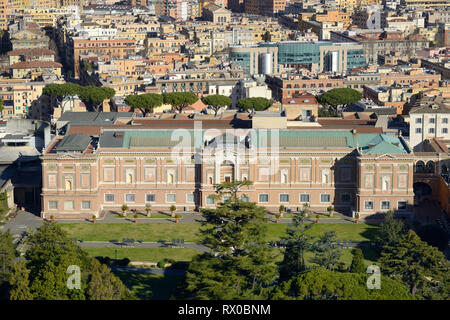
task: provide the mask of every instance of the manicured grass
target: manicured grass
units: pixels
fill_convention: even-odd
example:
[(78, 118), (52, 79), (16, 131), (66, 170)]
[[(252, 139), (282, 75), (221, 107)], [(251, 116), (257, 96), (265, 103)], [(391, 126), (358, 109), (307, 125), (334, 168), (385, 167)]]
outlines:
[[(169, 223), (123, 224), (114, 223), (108, 224), (99, 224), (66, 223), (61, 224), (62, 228), (68, 232), (68, 236), (87, 241), (101, 241), (120, 240), (123, 238), (133, 238), (137, 240), (152, 241), (152, 242), (161, 240), (170, 241), (174, 238), (183, 238), (185, 242), (194, 242), (199, 239), (197, 234), (200, 228), (200, 224), (196, 223), (185, 223), (173, 224)], [(346, 223), (344, 224), (320, 223), (314, 225), (309, 231), (311, 235), (318, 236), (324, 232), (332, 230), (336, 231), (339, 240), (363, 241), (372, 241), (379, 227), (374, 225)], [(285, 233), (287, 224), (276, 224), (272, 223), (268, 225), (268, 240), (279, 240)]]
[[(159, 214), (152, 214), (151, 217), (143, 216), (145, 215), (138, 214), (138, 220), (141, 219), (161, 218), (165, 218), (174, 219), (176, 218), (169, 216), (171, 215)], [(124, 217), (122, 216), (115, 216), (115, 218), (128, 219), (134, 219), (134, 215), (129, 215)], [(182, 218), (181, 216), (180, 219)]]
[(194, 256), (200, 253), (200, 252), (194, 249), (188, 248), (116, 248), (93, 248), (87, 247), (82, 249), (87, 252), (90, 256), (94, 257), (98, 256), (109, 257), (114, 260), (116, 257), (115, 251), (117, 250), (117, 259), (127, 258), (133, 261), (139, 261), (158, 262), (164, 259), (172, 259), (176, 261), (191, 261)]
[[(378, 226), (373, 225), (361, 224), (343, 223), (339, 224), (327, 223), (322, 224), (318, 223), (313, 226), (308, 232), (313, 236), (319, 236), (319, 235), (332, 230), (336, 231), (337, 236), (338, 240), (365, 241), (369, 241), (373, 240), (378, 229)], [(286, 224), (268, 224), (268, 240), (279, 240), (284, 233), (288, 225)]]
[(87, 241), (101, 241), (120, 240), (124, 238), (132, 238), (149, 242), (155, 242), (160, 240), (171, 241), (175, 238), (182, 238), (186, 242), (193, 242), (198, 239), (197, 234), (201, 224), (195, 223), (157, 223), (133, 224), (111, 223), (99, 224), (65, 223), (60, 225), (63, 229), (68, 232), (68, 236)]
[(184, 277), (180, 276), (157, 275), (126, 272), (117, 272), (114, 274), (119, 277), (122, 281), (139, 299), (146, 300), (168, 300), (172, 295), (178, 285), (182, 282)]

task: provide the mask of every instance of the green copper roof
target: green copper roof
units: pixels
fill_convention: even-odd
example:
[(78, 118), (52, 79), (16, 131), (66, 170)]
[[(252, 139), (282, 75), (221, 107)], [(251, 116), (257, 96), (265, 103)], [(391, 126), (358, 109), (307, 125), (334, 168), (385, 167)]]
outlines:
[[(278, 145), (281, 149), (302, 148), (331, 149), (347, 149), (354, 149), (358, 148), (364, 154), (408, 154), (410, 151), (399, 138), (388, 136), (383, 134), (371, 133), (360, 133), (354, 134), (348, 130), (291, 130), (287, 129), (281, 130), (269, 130), (260, 129), (256, 130), (251, 130), (250, 142), (257, 147), (271, 146), (273, 140), (274, 146)], [(108, 139), (100, 139), (105, 143), (101, 146), (108, 147), (136, 148), (143, 147), (173, 147), (179, 144), (182, 139), (191, 140), (189, 145), (193, 146), (195, 131), (183, 129), (181, 130), (131, 130), (122, 132), (123, 136), (121, 143), (115, 145), (107, 143)], [(195, 141), (198, 148), (204, 146), (204, 136), (206, 131), (204, 130), (198, 133), (198, 140)], [(106, 132), (102, 135), (112, 135), (112, 132)], [(210, 132), (209, 136), (213, 137)]]

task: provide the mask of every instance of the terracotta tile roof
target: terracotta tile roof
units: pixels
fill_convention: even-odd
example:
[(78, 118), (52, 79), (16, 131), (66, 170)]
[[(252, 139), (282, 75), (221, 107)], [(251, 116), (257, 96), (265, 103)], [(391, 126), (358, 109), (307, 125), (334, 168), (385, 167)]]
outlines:
[(41, 48), (31, 48), (29, 49), (18, 49), (7, 52), (7, 55), (10, 56), (14, 56), (23, 55), (27, 56), (46, 55), (55, 55), (55, 51), (47, 49)]
[(24, 61), (16, 63), (10, 66), (11, 69), (20, 69), (39, 68), (62, 68), (62, 66), (60, 63), (48, 61), (39, 61), (36, 60), (32, 61)]

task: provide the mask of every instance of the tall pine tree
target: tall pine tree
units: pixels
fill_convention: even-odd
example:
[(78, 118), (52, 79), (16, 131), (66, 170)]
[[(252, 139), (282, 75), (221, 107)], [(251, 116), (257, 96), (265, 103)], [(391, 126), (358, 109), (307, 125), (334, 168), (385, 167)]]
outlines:
[(227, 183), (217, 186), (217, 194), (231, 194), (232, 199), (219, 204), (216, 209), (203, 209), (202, 214), (205, 220), (202, 224), (201, 239), (199, 243), (209, 248), (210, 251), (199, 256), (192, 261), (187, 272), (185, 289), (183, 294), (184, 298), (204, 299), (254, 299), (264, 297), (264, 286), (273, 282), (277, 274), (274, 262), (274, 255), (266, 242), (267, 222), (265, 216), (266, 210), (251, 202), (246, 202), (238, 200), (236, 185), (248, 185), (248, 182), (244, 183), (237, 182), (232, 184)]
[(307, 231), (314, 225), (311, 223), (306, 223), (306, 208), (303, 211), (294, 214), (292, 221), (286, 230), (287, 236), (282, 238), (286, 244), (286, 247), (284, 253), (283, 261), (279, 263), (280, 280), (282, 281), (290, 279), (306, 269), (305, 252), (311, 249), (313, 237), (307, 234)]

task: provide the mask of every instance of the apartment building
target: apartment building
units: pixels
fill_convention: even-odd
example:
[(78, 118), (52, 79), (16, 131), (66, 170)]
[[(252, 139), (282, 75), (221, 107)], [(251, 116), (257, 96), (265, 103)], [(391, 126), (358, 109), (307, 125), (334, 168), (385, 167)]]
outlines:
[(414, 151), (423, 151), (423, 142), (428, 139), (436, 138), (440, 140), (450, 140), (449, 126), (450, 114), (450, 98), (445, 98), (441, 96), (428, 96), (421, 93), (418, 98), (413, 102), (409, 113), (410, 115), (410, 144)]
[(72, 37), (67, 39), (66, 48), (66, 61), (71, 65), (73, 65), (73, 71), (76, 78), (80, 77), (80, 56), (92, 53), (96, 54), (98, 56), (113, 58), (124, 58), (130, 55), (136, 55), (136, 39), (101, 37), (95, 37), (86, 39), (81, 37)]

